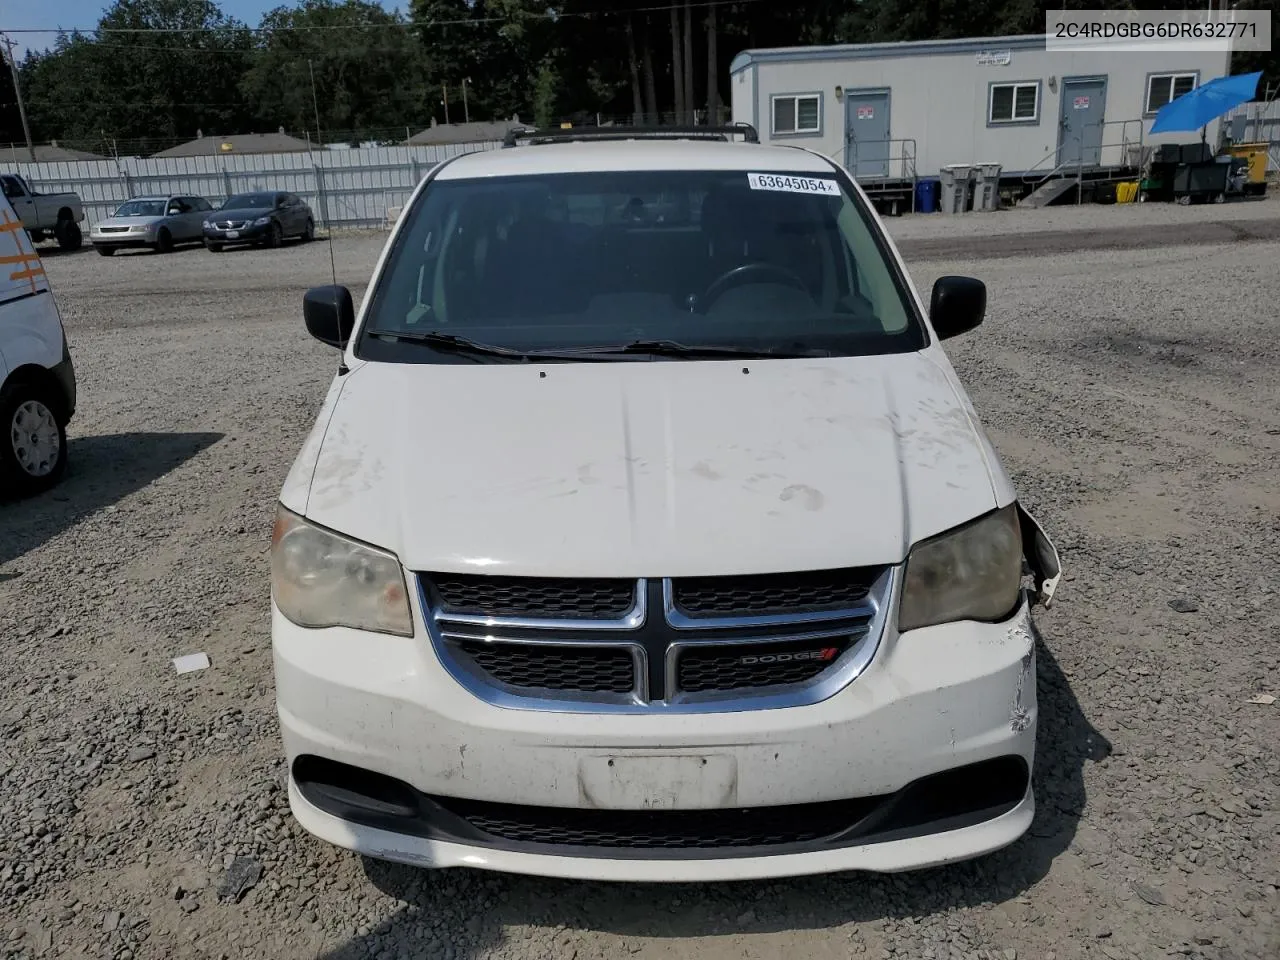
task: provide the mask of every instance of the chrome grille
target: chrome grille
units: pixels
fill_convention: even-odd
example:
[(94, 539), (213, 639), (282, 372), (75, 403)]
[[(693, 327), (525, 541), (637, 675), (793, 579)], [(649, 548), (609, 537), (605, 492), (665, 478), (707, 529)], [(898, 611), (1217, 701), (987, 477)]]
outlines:
[(512, 688), (555, 690), (593, 694), (600, 693), (628, 694), (636, 687), (636, 662), (628, 648), (618, 645), (610, 647), (567, 647), (471, 640), (457, 644), (456, 650), (494, 679)]
[(249, 225), (249, 221), (235, 221), (226, 220), (219, 221), (214, 224), (217, 229), (224, 230), (231, 230), (242, 229)]
[(582, 579), (495, 577), (468, 575), (436, 575), (431, 581), (440, 610), (446, 614), (463, 614), (493, 617), (613, 619), (625, 615), (635, 603), (635, 581), (622, 579)]
[(686, 693), (780, 686), (808, 682), (832, 666), (852, 641), (853, 636), (759, 645), (707, 643), (684, 651), (677, 663), (678, 688)]
[(434, 647), (447, 670), (476, 696), (501, 706), (574, 712), (708, 712), (793, 706), (825, 700), (856, 678), (875, 655), (897, 567), (765, 576), (653, 580), (529, 578), (454, 574), (418, 574), (420, 597)]
[(850, 569), (791, 574), (686, 578), (673, 581), (675, 607), (691, 617), (764, 615), (836, 610), (854, 607), (865, 601), (875, 571), (855, 568)]

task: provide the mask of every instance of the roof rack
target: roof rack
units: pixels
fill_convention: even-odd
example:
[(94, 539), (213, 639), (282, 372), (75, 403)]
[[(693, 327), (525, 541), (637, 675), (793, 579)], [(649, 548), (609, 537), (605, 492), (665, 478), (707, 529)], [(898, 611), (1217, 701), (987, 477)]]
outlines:
[(649, 139), (707, 139), (725, 141), (734, 135), (743, 137), (745, 143), (759, 143), (758, 131), (750, 124), (741, 122), (722, 126), (626, 126), (566, 128), (540, 131), (533, 127), (517, 128), (508, 131), (503, 142), (504, 148), (516, 147), (521, 140), (527, 141), (530, 145), (580, 141), (611, 141)]

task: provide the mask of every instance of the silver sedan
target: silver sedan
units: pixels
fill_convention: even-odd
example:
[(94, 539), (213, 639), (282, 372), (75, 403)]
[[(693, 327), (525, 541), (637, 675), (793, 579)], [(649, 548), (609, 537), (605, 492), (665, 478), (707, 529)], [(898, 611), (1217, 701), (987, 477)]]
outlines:
[(174, 195), (133, 198), (121, 205), (110, 218), (94, 225), (90, 231), (90, 242), (102, 256), (111, 256), (119, 249), (144, 247), (165, 254), (181, 243), (201, 242), (203, 235), (203, 217), (214, 208), (202, 197)]

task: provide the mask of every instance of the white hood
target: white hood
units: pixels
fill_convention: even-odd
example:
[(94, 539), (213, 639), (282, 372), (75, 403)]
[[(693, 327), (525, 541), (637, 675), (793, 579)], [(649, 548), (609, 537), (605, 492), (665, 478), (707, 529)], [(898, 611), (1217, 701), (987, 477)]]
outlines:
[(329, 528), (394, 551), (412, 570), (475, 571), (521, 575), (639, 577), (759, 573), (887, 563), (903, 560), (910, 545), (1008, 502), (1003, 479), (941, 355), (902, 355), (814, 360), (429, 365), (365, 363), (346, 376), (326, 429), (323, 418), (285, 486), (284, 504)]

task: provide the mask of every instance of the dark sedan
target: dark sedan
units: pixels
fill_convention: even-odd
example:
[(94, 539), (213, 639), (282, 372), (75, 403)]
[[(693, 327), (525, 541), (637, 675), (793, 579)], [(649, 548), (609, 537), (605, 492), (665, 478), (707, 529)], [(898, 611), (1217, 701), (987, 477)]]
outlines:
[(225, 246), (243, 244), (277, 247), (287, 238), (296, 237), (306, 242), (314, 239), (315, 224), (311, 208), (296, 195), (280, 192), (257, 192), (238, 195), (228, 198), (220, 208), (205, 217), (203, 228), (204, 245), (212, 252), (220, 252)]

